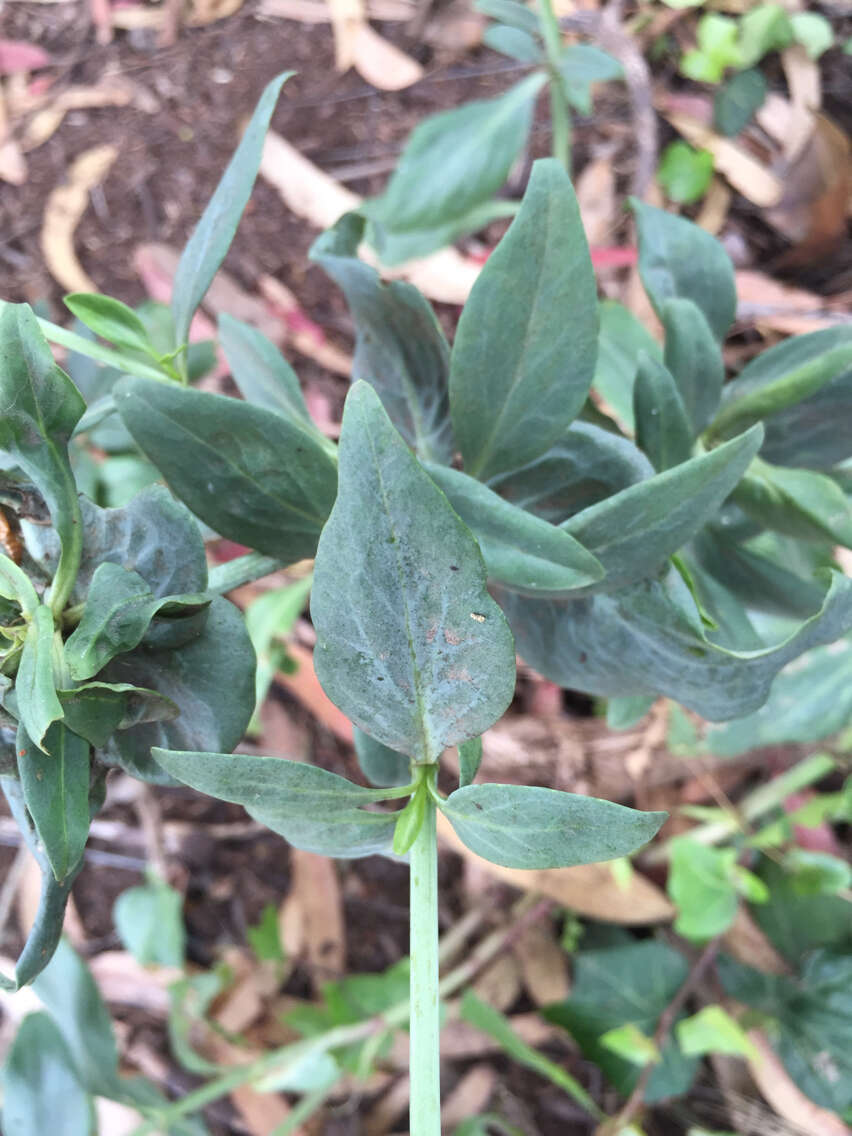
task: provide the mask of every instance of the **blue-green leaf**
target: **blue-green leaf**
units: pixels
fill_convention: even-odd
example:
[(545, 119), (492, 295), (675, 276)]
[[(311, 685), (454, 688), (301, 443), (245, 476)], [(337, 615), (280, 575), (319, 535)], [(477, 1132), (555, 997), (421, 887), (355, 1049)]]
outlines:
[(312, 422), (295, 372), (276, 346), (259, 330), (223, 312), (218, 321), (219, 338), (234, 381), (245, 399), (252, 404), (299, 420), (312, 427)]

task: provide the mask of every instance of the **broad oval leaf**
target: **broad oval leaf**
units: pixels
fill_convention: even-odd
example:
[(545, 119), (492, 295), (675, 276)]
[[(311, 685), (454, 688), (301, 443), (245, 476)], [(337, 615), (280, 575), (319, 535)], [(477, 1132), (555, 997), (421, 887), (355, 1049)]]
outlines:
[(360, 382), (351, 389), (345, 406), (340, 445), (340, 489), (335, 507), (321, 537), (316, 559), (311, 611), (318, 638), (315, 654), (316, 673), (330, 698), (361, 728), (388, 747), (426, 763), (434, 762), (445, 747), (481, 733), (503, 713), (514, 691), (514, 647), (501, 611), (487, 593), (484, 565), (474, 539), (395, 431), (372, 387)]
[(172, 305), (177, 346), (186, 341), (192, 316), (203, 298), (231, 243), (252, 190), (260, 164), (265, 136), (282, 86), (294, 72), (285, 72), (274, 79), (266, 86), (247, 128), (199, 222), (183, 251), (174, 278)]
[(471, 529), (480, 547), (489, 577), (504, 586), (522, 594), (555, 597), (564, 596), (604, 578), (604, 570), (594, 556), (565, 531), (506, 501), (486, 486), (465, 474), (449, 468), (428, 464), (426, 468), (432, 478), (445, 494), (456, 512)]
[(170, 751), (155, 748), (153, 756), (160, 766), (176, 779), (214, 797), (243, 805), (251, 816), (298, 847), (330, 856), (362, 856), (390, 850), (397, 813), (367, 812), (362, 806), (387, 798), (386, 790), (363, 788), (320, 768), (304, 763), (273, 757)]
[(822, 608), (780, 644), (755, 650), (735, 651), (714, 644), (701, 634), (697, 613), (687, 614), (688, 597), (673, 595), (658, 581), (646, 581), (610, 595), (604, 594), (563, 604), (529, 600), (508, 592), (502, 598), (523, 658), (540, 673), (563, 686), (599, 695), (668, 695), (713, 722), (753, 713), (766, 701), (774, 677), (789, 662), (811, 648), (833, 642), (852, 628), (852, 582), (834, 572)]
[(641, 812), (604, 800), (538, 787), (497, 784), (467, 785), (453, 792), (441, 806), (459, 837), (470, 849), (491, 862), (518, 869), (545, 869), (604, 861), (631, 854), (654, 836), (669, 814), (662, 812)]
[(148, 380), (126, 377), (115, 386), (115, 398), (120, 414), (140, 448), (160, 470), (174, 493), (199, 517), (221, 535), (291, 563), (314, 555), (319, 534), (335, 499), (337, 469), (333, 456), (309, 426), (235, 399)]
[(762, 430), (758, 425), (736, 439), (629, 488), (579, 513), (562, 525), (601, 561), (607, 573), (602, 586), (608, 589), (633, 582), (656, 571), (664, 561), (690, 539), (711, 519), (742, 476), (762, 443)]
[(664, 361), (680, 392), (693, 435), (698, 435), (709, 423), (718, 409), (725, 376), (724, 364), (720, 348), (700, 307), (692, 301), (684, 298), (674, 298), (663, 304), (661, 318), (666, 332)]
[(57, 691), (64, 713), (64, 721), (68, 728), (99, 749), (104, 747), (115, 730), (128, 729), (141, 723), (172, 720), (179, 715), (177, 704), (163, 694), (125, 684), (90, 682), (70, 689)]
[(594, 372), (598, 335), (596, 285), (576, 197), (564, 168), (554, 159), (535, 163), (519, 214), (479, 275), (460, 318), (451, 358), (450, 403), (454, 431), (468, 473), (484, 481), (527, 464), (548, 450), (563, 434), (585, 403)]
[(692, 431), (680, 392), (671, 374), (664, 364), (641, 352), (633, 393), (637, 444), (647, 453), (656, 469), (661, 472), (688, 461), (692, 449)]
[(44, 1136), (48, 1131), (55, 1136), (88, 1136), (95, 1131), (93, 1102), (80, 1082), (67, 1046), (53, 1019), (45, 1012), (28, 1014), (19, 1027), (3, 1067), (3, 1131), (9, 1136)]
[(218, 321), (219, 338), (233, 379), (246, 401), (254, 405), (300, 420), (314, 429), (296, 373), (275, 345), (259, 330), (223, 312)]
[(354, 726), (354, 746), (359, 765), (364, 775), (372, 784), (382, 787), (401, 786), (410, 782), (410, 762), (407, 756), (391, 749), (372, 738), (362, 730)]
[(89, 791), (90, 775), (90, 747), (88, 742), (71, 731), (61, 722), (56, 722), (46, 731), (43, 750), (32, 741), (23, 727), (19, 728), (17, 740), (18, 765), (25, 802), (55, 878), (61, 885), (81, 861), (90, 825)]
[(448, 464), (454, 449), (449, 413), (448, 381), (449, 347), (429, 303), (414, 286), (402, 281), (381, 282), (376, 270), (357, 259), (357, 248), (363, 236), (364, 222), (357, 214), (347, 214), (313, 244), (310, 255), (343, 290), (355, 325), (356, 342), (351, 375), (352, 381), (364, 380), (373, 385), (395, 427), (423, 458)]
[(736, 290), (732, 263), (722, 245), (700, 227), (685, 219), (634, 199), (630, 203), (636, 218), (639, 246), (639, 270), (643, 285), (657, 314), (662, 318), (666, 302), (677, 297), (691, 300), (701, 309), (716, 339), (722, 340), (733, 322), (736, 309)]
[(655, 470), (646, 456), (629, 440), (595, 425), (578, 420), (545, 454), (527, 465), (504, 476), (492, 479), (490, 487), (513, 504), (553, 523), (560, 523), (589, 507), (628, 487), (653, 476)]
[(180, 749), (198, 746), (218, 752), (233, 749), (241, 739), (254, 709), (254, 652), (241, 615), (228, 600), (213, 599), (204, 628), (196, 637), (177, 649), (149, 650), (142, 644), (134, 651), (114, 658), (99, 676), (103, 681), (155, 691), (171, 700), (180, 711), (174, 719), (143, 722), (115, 733), (101, 756), (106, 762), (117, 763), (135, 776), (157, 783), (169, 780), (150, 755), (151, 746)]
[(545, 81), (545, 75), (537, 73), (524, 79), (497, 98), (471, 101), (460, 107), (428, 117), (412, 132), (386, 190), (381, 197), (365, 203), (364, 210), (371, 220), (392, 232), (437, 228), (451, 219), (462, 217), (494, 195), (503, 185), (525, 142), (531, 126), (535, 100)]

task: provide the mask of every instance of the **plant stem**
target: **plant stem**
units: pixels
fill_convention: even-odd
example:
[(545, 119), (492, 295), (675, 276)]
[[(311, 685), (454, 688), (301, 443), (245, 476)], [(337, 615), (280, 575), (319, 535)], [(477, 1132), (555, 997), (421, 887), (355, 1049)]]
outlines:
[(284, 566), (281, 560), (254, 551), (210, 568), (207, 594), (223, 595), (230, 591), (268, 575)]
[(563, 165), (570, 175), (571, 169), (571, 123), (563, 76), (560, 70), (560, 61), (562, 49), (562, 40), (558, 21), (555, 14), (551, 0), (539, 0), (538, 16), (541, 32), (545, 45), (548, 61), (553, 156)]
[[(439, 1043), (440, 1029), (437, 852), (436, 805), (428, 795), (422, 825), (410, 852), (410, 1073), (411, 1077), (410, 1136), (440, 1136), (440, 1088)], [(432, 771), (427, 776), (434, 778)]]
[(165, 381), (166, 377), (161, 369), (143, 362), (123, 353), (77, 334), (42, 318), (38, 318), (39, 325), (47, 340), (75, 352), (133, 375)]

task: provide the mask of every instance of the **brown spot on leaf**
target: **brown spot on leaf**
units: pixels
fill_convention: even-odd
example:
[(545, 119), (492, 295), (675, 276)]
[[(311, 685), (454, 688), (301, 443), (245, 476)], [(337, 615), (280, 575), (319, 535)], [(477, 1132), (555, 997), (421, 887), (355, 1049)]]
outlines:
[(461, 643), (461, 636), (449, 629), (444, 629), (444, 637), (446, 642), (451, 645), (457, 645)]

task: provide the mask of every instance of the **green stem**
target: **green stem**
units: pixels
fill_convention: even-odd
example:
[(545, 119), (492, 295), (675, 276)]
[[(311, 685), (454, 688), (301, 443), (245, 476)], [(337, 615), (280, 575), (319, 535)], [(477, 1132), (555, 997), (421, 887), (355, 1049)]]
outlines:
[(38, 323), (47, 340), (65, 348), (116, 368), (124, 372), (141, 377), (152, 378), (162, 381), (167, 379), (162, 370), (94, 341), (79, 335), (49, 321), (39, 318)]
[(222, 595), (241, 586), (255, 581), (285, 566), (283, 561), (257, 552), (251, 552), (210, 568), (207, 594)]
[(410, 1071), (411, 1078), (410, 1127), (411, 1136), (440, 1136), (440, 1079), (439, 1056), (440, 1011), (438, 965), (438, 906), (436, 806), (429, 796), (426, 800), (423, 822), (410, 854), (410, 947), (411, 967), (410, 990)]
[(571, 173), (571, 123), (564, 82), (560, 68), (562, 49), (562, 39), (558, 21), (553, 8), (552, 0), (539, 0), (538, 15), (540, 28), (546, 50), (548, 62), (553, 156)]

